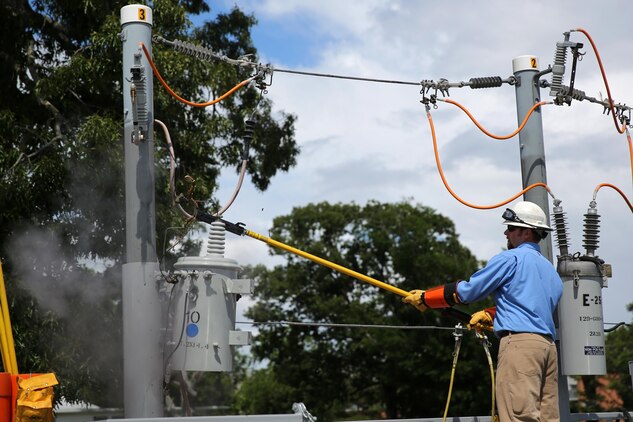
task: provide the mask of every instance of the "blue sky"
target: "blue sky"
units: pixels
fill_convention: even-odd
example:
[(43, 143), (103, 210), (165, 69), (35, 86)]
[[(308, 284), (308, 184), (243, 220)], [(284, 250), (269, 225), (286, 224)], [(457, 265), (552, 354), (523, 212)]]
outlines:
[[(632, 103), (633, 95), (630, 47), (627, 37), (633, 4), (622, 0), (601, 4), (591, 1), (534, 1), (509, 7), (505, 1), (470, 2), (380, 1), (238, 1), (212, 2), (214, 13), (236, 6), (259, 19), (252, 35), (262, 61), (281, 68), (406, 81), (446, 78), (455, 82), (483, 76), (511, 76), (513, 58), (526, 54), (538, 56), (542, 70), (553, 62), (556, 41), (563, 41), (563, 32), (579, 27), (589, 30), (599, 49), (616, 102)], [(408, 198), (433, 208), (454, 220), (462, 242), (484, 261), (506, 246), (500, 221), (501, 210), (480, 211), (465, 207), (453, 199), (442, 186), (433, 158), (429, 129), (417, 87), (334, 80), (276, 73), (268, 94), (277, 109), (297, 115), (297, 140), (302, 150), (296, 167), (274, 178), (267, 192), (257, 192), (248, 181), (225, 218), (246, 223), (251, 230), (266, 234), (275, 216), (287, 214), (293, 207), (319, 201), (364, 203), (370, 199), (391, 203)], [(598, 182), (615, 183), (631, 198), (631, 169), (625, 137), (616, 133), (610, 116), (603, 115), (600, 107), (583, 101), (562, 107), (543, 107), (543, 125), (549, 186), (562, 201), (568, 216), (572, 251), (582, 251), (582, 220)], [(494, 141), (482, 134), (460, 110), (445, 103), (433, 112), (444, 170), (452, 188), (467, 200), (485, 205), (498, 202), (521, 190), (518, 140)], [(598, 208), (602, 221), (598, 255), (613, 265), (614, 276), (603, 291), (604, 315), (607, 322), (632, 321), (624, 306), (633, 301), (631, 250), (628, 239), (633, 235), (632, 213), (616, 193), (603, 188), (598, 195)], [(467, 106), (488, 130), (502, 135), (513, 131), (517, 124), (514, 87), (506, 86), (490, 90), (451, 89), (451, 98)], [(572, 33), (572, 41), (584, 42), (586, 55), (578, 67), (576, 87), (597, 98), (606, 93), (590, 43), (580, 33)], [(227, 238), (227, 255), (243, 264), (280, 263), (279, 258), (270, 258), (267, 246), (248, 238)], [(220, 202), (231, 195), (237, 177), (232, 169), (224, 171), (217, 196)], [(548, 90), (541, 90), (542, 98), (548, 100)], [(563, 82), (569, 82), (569, 66)]]
[[(319, 50), (323, 44), (331, 43), (334, 37), (330, 34), (324, 33), (312, 15), (299, 13), (279, 18), (255, 15), (258, 22), (252, 29), (251, 35), (260, 54), (268, 60), (294, 67), (308, 67), (316, 64)], [(220, 13), (229, 13), (236, 4), (231, 2), (220, 2), (211, 3), (211, 12), (192, 17), (192, 21), (196, 26)], [(241, 8), (247, 13), (253, 14), (251, 9)]]

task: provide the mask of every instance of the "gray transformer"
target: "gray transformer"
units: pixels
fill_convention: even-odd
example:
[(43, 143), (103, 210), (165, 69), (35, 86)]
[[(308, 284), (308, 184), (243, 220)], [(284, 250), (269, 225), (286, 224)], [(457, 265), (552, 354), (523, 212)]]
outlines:
[(233, 355), (233, 347), (251, 344), (251, 332), (235, 330), (236, 306), (238, 295), (252, 293), (252, 279), (238, 279), (237, 275), (240, 268), (235, 260), (224, 257), (224, 225), (220, 222), (216, 222), (211, 225), (207, 256), (182, 257), (174, 265), (180, 280), (175, 287), (172, 298), (173, 305), (172, 343), (173, 347), (169, 364), (172, 370), (225, 372), (232, 371)]
[(606, 375), (605, 341), (603, 323), (602, 290), (605, 280), (602, 262), (597, 257), (581, 256), (576, 255), (559, 257), (557, 270), (563, 282), (563, 294), (558, 307), (559, 320), (561, 329), (559, 333), (561, 353), (562, 375)]

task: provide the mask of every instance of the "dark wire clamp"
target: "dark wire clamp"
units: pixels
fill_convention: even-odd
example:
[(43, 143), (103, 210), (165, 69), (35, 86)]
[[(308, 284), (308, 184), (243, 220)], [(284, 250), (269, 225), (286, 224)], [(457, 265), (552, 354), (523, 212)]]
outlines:
[(230, 232), (239, 236), (243, 236), (245, 232), (245, 227), (244, 223), (232, 223), (221, 218), (202, 211), (198, 211), (195, 216), (196, 220), (209, 224), (218, 221), (222, 222), (225, 226), (225, 230)]

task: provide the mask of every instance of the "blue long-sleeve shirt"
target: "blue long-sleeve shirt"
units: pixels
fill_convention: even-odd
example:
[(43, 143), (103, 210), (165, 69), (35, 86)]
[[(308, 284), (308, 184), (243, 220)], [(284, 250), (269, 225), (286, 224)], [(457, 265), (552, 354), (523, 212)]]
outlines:
[(468, 281), (460, 281), (457, 286), (457, 293), (461, 302), (469, 303), (481, 300), (492, 294), (496, 307), (496, 314), (494, 320), (494, 333), (502, 331), (525, 332), (544, 334), (556, 339), (556, 332), (553, 318), (553, 314), (562, 294), (562, 281), (550, 261), (541, 255), (538, 244), (526, 242), (513, 249), (505, 251), (491, 258), (485, 267), (473, 274)]

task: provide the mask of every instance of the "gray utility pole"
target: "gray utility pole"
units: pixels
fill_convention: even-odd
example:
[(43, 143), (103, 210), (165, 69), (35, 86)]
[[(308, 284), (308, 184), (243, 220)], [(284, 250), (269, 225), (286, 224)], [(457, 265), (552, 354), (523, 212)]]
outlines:
[[(535, 183), (547, 183), (544, 150), (542, 119), (541, 109), (539, 107), (532, 115), (519, 135), (520, 152), (523, 188)], [(527, 56), (513, 58), (513, 72), (518, 81), (516, 86), (517, 115), (519, 123), (521, 123), (533, 105), (541, 100), (538, 86), (533, 83), (533, 77), (539, 70), (536, 56)], [(524, 195), (524, 199), (538, 204), (543, 210), (547, 217), (549, 226), (549, 207), (548, 194), (545, 189), (538, 187), (528, 191)], [(542, 254), (553, 262), (551, 237), (549, 237), (540, 243)]]
[(153, 135), (153, 75), (148, 62), (139, 45), (141, 41), (151, 53), (152, 8), (142, 5), (128, 5), (121, 9), (123, 57), (124, 137), (126, 216), (126, 261), (123, 266), (122, 285), (124, 376), (124, 413), (126, 418), (163, 417), (163, 360), (161, 344), (161, 310), (157, 276), (159, 268), (156, 253)]
[[(524, 188), (535, 183), (547, 183), (541, 110), (538, 108), (532, 115), (519, 135), (521, 167), (522, 171), (522, 182)], [(513, 72), (518, 82), (516, 86), (517, 117), (520, 124), (535, 103), (541, 101), (539, 86), (534, 83), (534, 76), (539, 72), (537, 56), (525, 55), (513, 58)], [(560, 419), (563, 422), (571, 421), (567, 378), (561, 374), (561, 361), (560, 344), (558, 349), (558, 384)], [(547, 191), (542, 188), (534, 188), (524, 194), (524, 199), (538, 204), (546, 214), (549, 226), (549, 204)], [(541, 252), (548, 259), (553, 262), (551, 235), (540, 242)]]

